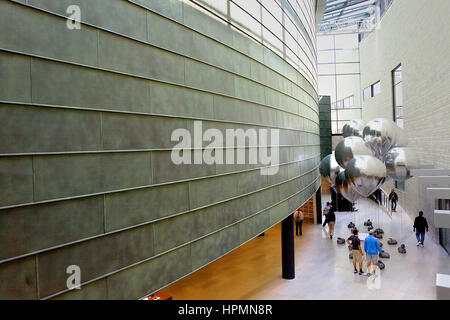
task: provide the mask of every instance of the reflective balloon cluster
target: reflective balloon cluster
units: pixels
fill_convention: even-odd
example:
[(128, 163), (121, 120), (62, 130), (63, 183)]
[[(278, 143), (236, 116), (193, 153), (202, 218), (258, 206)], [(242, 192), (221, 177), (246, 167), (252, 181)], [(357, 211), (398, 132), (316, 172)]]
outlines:
[(366, 123), (361, 120), (352, 120), (343, 127), (343, 133), (344, 139), (338, 143), (334, 152), (323, 159), (319, 168), (321, 176), (337, 189), (348, 201), (354, 202), (360, 197), (368, 197), (379, 188), (384, 182), (389, 177), (397, 181), (405, 181), (411, 177), (410, 170), (418, 167), (418, 163), (415, 155), (411, 149), (406, 148), (407, 138), (402, 128), (398, 127), (391, 119), (378, 118)]

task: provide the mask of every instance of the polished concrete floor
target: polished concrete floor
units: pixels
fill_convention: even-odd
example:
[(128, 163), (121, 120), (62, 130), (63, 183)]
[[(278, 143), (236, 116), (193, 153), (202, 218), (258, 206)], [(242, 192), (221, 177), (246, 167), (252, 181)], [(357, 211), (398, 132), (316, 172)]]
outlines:
[[(436, 273), (450, 274), (450, 257), (436, 242), (426, 237), (424, 248), (416, 247), (416, 240), (412, 230), (412, 221), (401, 208), (391, 217), (368, 200), (360, 200), (357, 204), (358, 212), (338, 212), (334, 239), (330, 240), (327, 227), (305, 223), (302, 237), (295, 237), (295, 261), (296, 277), (292, 280), (286, 280), (281, 278), (281, 225), (279, 224), (267, 231), (264, 236), (258, 237), (198, 271), (163, 289), (164, 293), (172, 295), (174, 300), (185, 299), (360, 299), (436, 299), (435, 286)], [(347, 238), (350, 234), (347, 224), (352, 220), (361, 232), (367, 231), (363, 224), (368, 217), (372, 220), (375, 228), (379, 227), (384, 228), (383, 249), (391, 254), (391, 259), (383, 259), (387, 268), (378, 272), (379, 276), (375, 278), (353, 274), (353, 268), (348, 256), (349, 251), (346, 245), (337, 245), (336, 236)], [(397, 246), (389, 246), (386, 242), (390, 236), (405, 244), (408, 252), (403, 255), (397, 252)], [(323, 202), (328, 199), (325, 195)]]

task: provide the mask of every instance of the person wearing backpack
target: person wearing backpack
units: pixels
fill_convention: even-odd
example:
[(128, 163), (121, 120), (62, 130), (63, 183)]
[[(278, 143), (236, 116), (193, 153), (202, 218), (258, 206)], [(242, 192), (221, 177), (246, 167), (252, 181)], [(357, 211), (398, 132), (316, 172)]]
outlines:
[(360, 240), (358, 237), (358, 231), (359, 230), (355, 229), (351, 232), (353, 233), (346, 241), (348, 245), (352, 247), (353, 261), (354, 271), (355, 275), (358, 271), (356, 267), (357, 263), (359, 263), (359, 275), (363, 275), (362, 266), (363, 262), (362, 255), (362, 250), (360, 244)]
[(398, 196), (395, 191), (396, 190), (392, 189), (390, 195), (389, 194), (389, 199), (391, 202), (391, 211), (395, 212), (396, 210), (398, 200)]
[(329, 228), (330, 239), (332, 239), (334, 234), (334, 230), (335, 220), (336, 220), (334, 207), (331, 206), (327, 215), (327, 220)]
[(382, 254), (382, 250), (379, 241), (375, 236), (375, 232), (371, 231), (369, 236), (364, 240), (364, 249), (366, 254), (367, 266), (367, 275), (369, 276), (371, 275), (370, 270), (370, 266), (373, 265), (373, 274), (376, 278), (376, 270), (378, 259), (378, 253)]
[(299, 236), (299, 235), (302, 236), (302, 226), (303, 220), (304, 218), (303, 213), (301, 210), (297, 210), (294, 214), (294, 219), (296, 226), (296, 235)]
[(425, 233), (425, 231), (428, 232), (428, 225), (427, 221), (425, 217), (423, 217), (423, 211), (419, 211), (419, 216), (415, 218), (414, 224), (413, 226), (413, 230), (416, 234), (417, 241), (417, 246), (424, 247)]

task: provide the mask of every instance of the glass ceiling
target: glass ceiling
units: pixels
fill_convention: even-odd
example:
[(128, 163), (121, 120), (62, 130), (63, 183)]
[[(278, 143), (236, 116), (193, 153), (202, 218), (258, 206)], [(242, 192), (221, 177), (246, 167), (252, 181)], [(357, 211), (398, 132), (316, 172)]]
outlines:
[(377, 23), (384, 12), (393, 0), (327, 0), (327, 2), (323, 17), (319, 29), (319, 34), (357, 33), (364, 33), (369, 32), (375, 28)]

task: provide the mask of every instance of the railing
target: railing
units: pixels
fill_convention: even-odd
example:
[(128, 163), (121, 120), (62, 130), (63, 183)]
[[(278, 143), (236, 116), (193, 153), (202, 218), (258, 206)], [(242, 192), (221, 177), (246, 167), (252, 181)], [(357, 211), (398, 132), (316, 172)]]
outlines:
[(371, 200), (375, 202), (391, 217), (392, 217), (392, 211), (390, 207), (390, 203), (388, 195), (381, 189), (379, 189), (376, 191), (368, 197)]
[(381, 197), (380, 206), (383, 207), (387, 214), (391, 217), (392, 217), (392, 211), (390, 205), (389, 197), (381, 188), (380, 190), (379, 188)]

